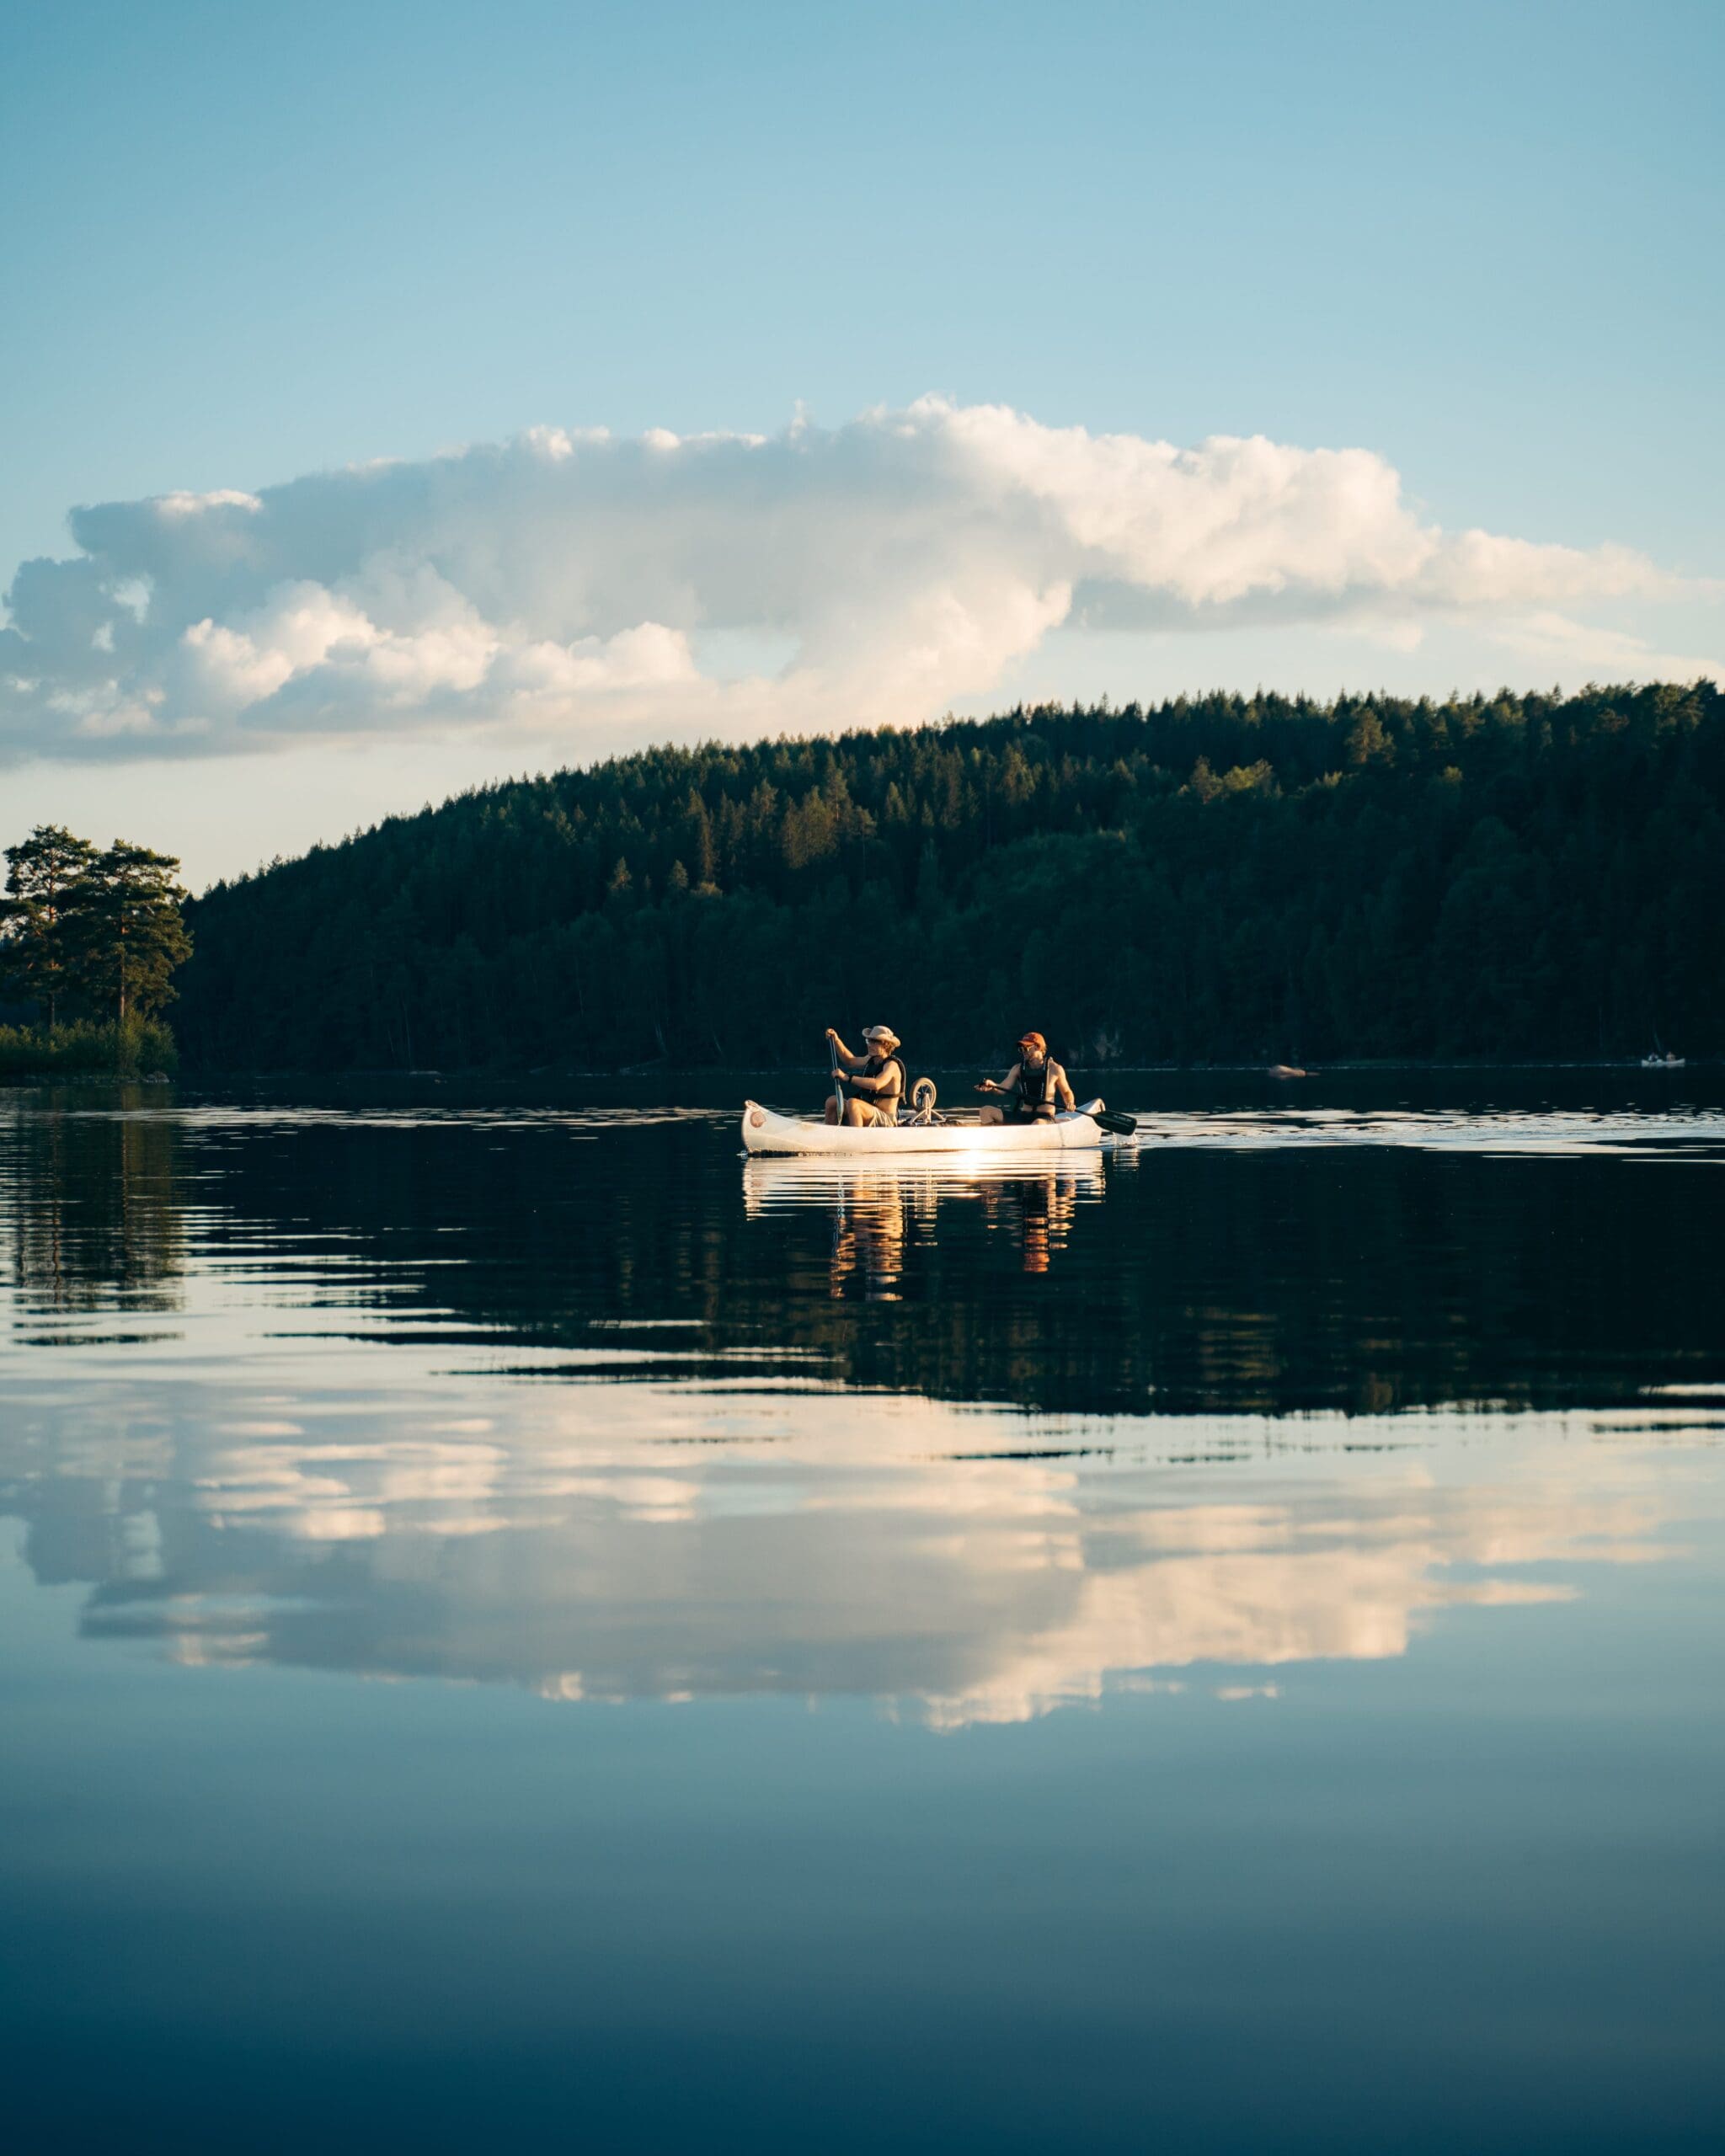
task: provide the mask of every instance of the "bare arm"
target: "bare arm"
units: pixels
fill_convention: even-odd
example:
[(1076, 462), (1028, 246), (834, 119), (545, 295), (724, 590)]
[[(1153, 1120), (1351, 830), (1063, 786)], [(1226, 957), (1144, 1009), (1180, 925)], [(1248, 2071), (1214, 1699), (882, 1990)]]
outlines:
[(990, 1079), (983, 1081), (975, 1089), (980, 1091), (1007, 1094), (1018, 1092), (1021, 1065), (1016, 1063), (1009, 1070), (1001, 1082)]
[(825, 1037), (836, 1054), (840, 1065), (847, 1071), (852, 1072), (860, 1070), (868, 1059), (865, 1056), (854, 1054), (846, 1045), (833, 1028), (828, 1027)]
[(1061, 1109), (1071, 1113), (1076, 1107), (1076, 1098), (1069, 1080), (1062, 1066), (1056, 1064), (1053, 1067), (1056, 1102)]

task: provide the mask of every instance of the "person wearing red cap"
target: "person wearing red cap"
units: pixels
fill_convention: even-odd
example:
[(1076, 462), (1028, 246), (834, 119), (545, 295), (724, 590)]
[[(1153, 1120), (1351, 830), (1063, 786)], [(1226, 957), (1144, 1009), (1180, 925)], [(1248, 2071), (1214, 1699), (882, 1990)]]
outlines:
[(1071, 1111), (1076, 1106), (1075, 1097), (1063, 1067), (1049, 1055), (1044, 1036), (1033, 1029), (1019, 1038), (1020, 1058), (1001, 1082), (985, 1079), (976, 1087), (977, 1091), (1001, 1097), (1000, 1105), (986, 1105), (979, 1112), (982, 1123), (1051, 1121), (1058, 1110)]

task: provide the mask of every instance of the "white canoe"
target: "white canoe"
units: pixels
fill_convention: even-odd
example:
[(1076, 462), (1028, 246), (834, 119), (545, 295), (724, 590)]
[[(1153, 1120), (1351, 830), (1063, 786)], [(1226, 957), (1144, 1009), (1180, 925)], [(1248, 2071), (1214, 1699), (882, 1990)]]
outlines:
[(1032, 1154), (1101, 1147), (1105, 1134), (1088, 1111), (1102, 1104), (1094, 1101), (1039, 1123), (984, 1125), (977, 1122), (905, 1122), (896, 1125), (830, 1126), (820, 1118), (786, 1117), (751, 1101), (745, 1102), (742, 1120), (742, 1139), (748, 1153), (767, 1155), (841, 1155), (892, 1160), (914, 1154), (991, 1155), (1011, 1152)]

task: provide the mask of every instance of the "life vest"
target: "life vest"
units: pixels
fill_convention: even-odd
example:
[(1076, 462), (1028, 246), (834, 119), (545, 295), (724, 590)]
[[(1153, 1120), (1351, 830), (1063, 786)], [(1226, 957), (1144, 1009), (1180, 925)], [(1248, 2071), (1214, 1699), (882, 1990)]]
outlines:
[(1024, 1107), (1033, 1110), (1044, 1105), (1049, 1098), (1052, 1078), (1052, 1059), (1045, 1056), (1039, 1068), (1033, 1071), (1021, 1060), (1018, 1069), (1018, 1097)]
[[(896, 1065), (900, 1076), (899, 1100), (901, 1103), (908, 1091), (908, 1076), (904, 1065), (895, 1054), (878, 1060), (871, 1056), (868, 1065), (863, 1072), (852, 1075), (875, 1077), (883, 1076), (889, 1068)], [(846, 1097), (862, 1101), (870, 1105), (879, 1105), (885, 1097), (868, 1090), (855, 1088), (846, 1076), (841, 1079)]]

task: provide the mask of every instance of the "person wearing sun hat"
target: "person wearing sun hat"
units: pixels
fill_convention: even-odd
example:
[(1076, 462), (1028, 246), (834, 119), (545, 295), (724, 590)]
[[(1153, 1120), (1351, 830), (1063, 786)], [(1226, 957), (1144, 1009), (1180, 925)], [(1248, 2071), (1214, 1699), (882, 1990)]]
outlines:
[(988, 1078), (979, 1084), (977, 1091), (1000, 1097), (1000, 1105), (988, 1104), (980, 1111), (980, 1120), (985, 1124), (1053, 1120), (1057, 1110), (1071, 1111), (1076, 1106), (1075, 1097), (1063, 1067), (1049, 1055), (1044, 1036), (1033, 1029), (1019, 1037), (1020, 1058), (1001, 1082)]
[(852, 1054), (831, 1027), (825, 1033), (835, 1065), (836, 1091), (826, 1103), (825, 1121), (835, 1124), (840, 1118), (839, 1092), (843, 1095), (843, 1121), (847, 1125), (895, 1124), (906, 1087), (905, 1068), (898, 1058), (899, 1038), (889, 1026), (873, 1024), (863, 1031), (868, 1053)]

